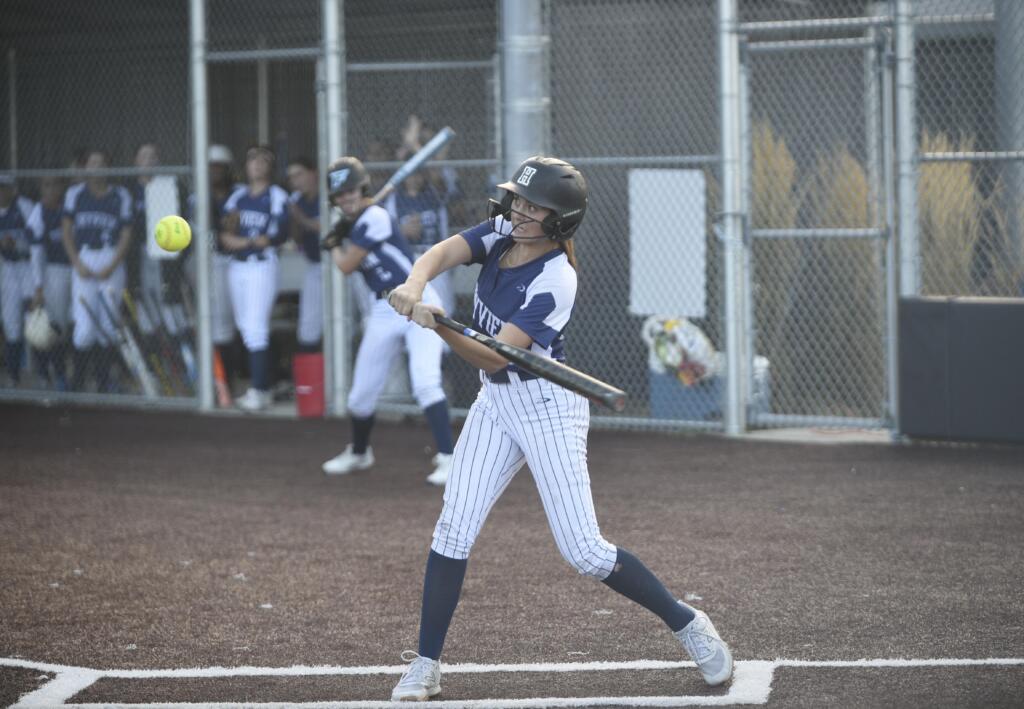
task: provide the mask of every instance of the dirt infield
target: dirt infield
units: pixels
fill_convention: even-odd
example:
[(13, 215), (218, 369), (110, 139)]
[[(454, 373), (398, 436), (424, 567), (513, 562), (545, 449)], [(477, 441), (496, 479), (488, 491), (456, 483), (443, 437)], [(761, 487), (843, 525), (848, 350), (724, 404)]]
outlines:
[[(398, 665), (401, 650), (415, 649), (422, 574), (442, 493), (422, 483), (430, 468), (429, 430), (419, 423), (381, 424), (375, 435), (376, 467), (352, 477), (327, 479), (318, 466), (347, 442), (347, 422), (278, 420), (0, 405), (0, 657), (100, 669)], [(924, 446), (805, 446), (714, 437), (593, 432), (590, 453), (594, 495), (603, 535), (637, 554), (674, 592), (708, 611), (739, 660), (855, 660), (861, 658), (1024, 658), (1024, 448)], [(524, 469), (496, 506), (471, 557), (463, 598), (445, 648), (445, 663), (549, 663), (683, 659), (679, 647), (658, 619), (593, 580), (581, 578), (558, 556), (530, 476)], [(1024, 664), (997, 668), (777, 668), (772, 680), (768, 706), (1016, 706), (1024, 695)], [(369, 674), (349, 677), (102, 678), (70, 699), (74, 702), (294, 702), (386, 699), (396, 677)], [(728, 691), (705, 689), (693, 669), (572, 673), (516, 672), (445, 675), (443, 699), (677, 695), (720, 696)], [(54, 676), (36, 669), (0, 667), (0, 704), (8, 705)]]

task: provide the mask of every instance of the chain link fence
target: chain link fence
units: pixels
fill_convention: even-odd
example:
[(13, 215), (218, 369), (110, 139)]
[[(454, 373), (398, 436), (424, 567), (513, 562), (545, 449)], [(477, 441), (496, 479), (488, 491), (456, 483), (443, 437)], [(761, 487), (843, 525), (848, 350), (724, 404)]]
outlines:
[[(272, 148), (269, 180), (287, 195), (302, 191), (302, 168), (313, 173), (311, 192), (301, 199), (312, 219), (324, 141), (322, 0), (206, 0), (212, 234), (196, 235), (192, 249), (172, 258), (150, 246), (155, 219), (170, 212), (193, 218), (188, 2), (109, 0), (96, 4), (7, 0), (0, 32), (3, 67), (0, 155), (0, 204), (40, 204), (41, 236), (12, 236), (0, 269), (4, 323), (3, 394), (196, 405), (196, 248), (209, 249), (215, 373), (224, 374), (222, 405), (264, 385), (270, 410), (294, 412), (293, 356), (317, 349), (322, 334), (306, 305), (323, 298), (326, 272), (307, 236), (290, 233), (275, 246), (271, 282), (241, 292), (272, 292), (262, 336), (253, 337), (228, 283), (232, 260), (219, 235), (228, 196), (250, 180), (247, 150), (255, 144)], [(739, 3), (743, 82), (742, 139), (746, 261), (745, 399), (755, 427), (804, 423), (886, 426), (893, 394), (895, 290), (931, 295), (1021, 295), (1024, 216), (1024, 6), (1014, 0), (825, 0), (813, 3), (761, 0)], [(717, 226), (723, 208), (718, 7), (702, 0), (549, 0), (543, 4), (548, 107), (546, 150), (579, 166), (590, 184), (591, 206), (577, 240), (580, 280), (577, 309), (566, 336), (570, 363), (631, 393), (627, 412), (594, 419), (604, 426), (720, 428), (726, 384), (723, 244)], [(505, 172), (500, 1), (347, 0), (344, 4), (344, 143), (369, 166), (375, 188), (436, 130), (450, 125), (458, 135), (447, 151), (387, 204), (417, 249), (486, 218), (486, 201)], [(914, 37), (910, 109), (901, 104), (895, 78), (899, 8), (908, 9)], [(469, 407), (479, 383), (472, 368), (448, 356), (444, 383), (455, 409)], [(40, 302), (61, 333), (45, 352), (24, 345), (24, 314)], [(470, 320), (474, 270), (463, 269), (443, 287), (446, 304), (461, 320)], [(396, 364), (382, 410), (415, 413), (403, 361)], [(900, 163), (896, 139), (903, 124), (913, 129), (912, 162)], [(63, 211), (70, 189), (78, 195), (70, 213), (72, 255), (64, 249)], [(350, 313), (350, 354), (360, 338), (359, 312)], [(912, 201), (898, 191), (906, 176), (914, 187)]]
[[(187, 32), (166, 32), (167, 27), (188, 27), (187, 7), (184, 3), (108, 2), (104, 12), (77, 2), (34, 3), (14, 0), (5, 4), (0, 40), (4, 53), (4, 110), (0, 114), (4, 137), (0, 164), (13, 169), (0, 184), (0, 209), (5, 210), (3, 263), (0, 267), (0, 299), (3, 305), (6, 387), (31, 396), (73, 395), (82, 398), (136, 398), (146, 401), (193, 401), (196, 384), (191, 312), (181, 256), (172, 257), (156, 248), (151, 236), (156, 219), (166, 214), (182, 214), (188, 191), (190, 136)], [(44, 324), (25, 330), (26, 317), (34, 312), (31, 322)]]
[(1021, 296), (1024, 285), (1024, 242), (1021, 235), (1024, 213), (1021, 197), (1024, 192), (1024, 4), (999, 0), (969, 3), (952, 0), (936, 0), (914, 7), (917, 119), (919, 154), (917, 223), (920, 246), (919, 292), (923, 295), (984, 296)]
[[(579, 287), (573, 319), (566, 333), (568, 355), (572, 364), (631, 393), (623, 417), (599, 417), (602, 425), (672, 425), (683, 419), (693, 426), (717, 426), (721, 397), (721, 260), (712, 225), (718, 205), (718, 126), (716, 10), (709, 3), (682, 3), (659, 0), (608, 2), (564, 0), (549, 3), (551, 111), (551, 151), (580, 167), (589, 183), (590, 201), (587, 217), (578, 235)], [(692, 361), (683, 357), (682, 343), (689, 343)]]

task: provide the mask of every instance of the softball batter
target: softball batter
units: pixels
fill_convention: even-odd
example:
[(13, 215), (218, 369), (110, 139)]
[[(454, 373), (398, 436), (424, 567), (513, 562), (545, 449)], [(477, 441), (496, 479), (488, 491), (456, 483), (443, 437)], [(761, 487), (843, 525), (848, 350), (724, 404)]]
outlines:
[(248, 185), (235, 191), (224, 204), (225, 217), (220, 237), (221, 245), (231, 256), (228, 273), (231, 302), (236, 323), (250, 357), (251, 383), (249, 390), (236, 402), (238, 407), (246, 411), (255, 412), (268, 408), (272, 402), (270, 387), (270, 327), (271, 311), (277, 295), (278, 269), (277, 248), (286, 241), (288, 234), (287, 191), (271, 183), (275, 156), (268, 146), (254, 146), (246, 152), (246, 168)]
[(392, 700), (422, 700), (440, 694), (440, 653), (459, 597), (470, 550), (490, 510), (524, 463), (529, 464), (560, 553), (579, 573), (591, 576), (658, 615), (677, 637), (709, 685), (720, 685), (732, 676), (732, 655), (705, 613), (678, 601), (638, 558), (602, 538), (595, 515), (586, 460), (589, 406), (585, 398), (516, 368), (498, 354), (461, 334), (436, 326), (434, 315), (442, 310), (421, 296), (431, 279), (459, 264), (482, 263), (474, 297), (474, 328), (497, 339), (562, 361), (565, 330), (578, 288), (572, 237), (585, 215), (588, 191), (582, 175), (570, 164), (553, 158), (535, 157), (524, 161), (511, 180), (498, 186), (505, 192), (501, 202), (492, 202), (490, 220), (439, 243), (417, 261), (408, 279), (388, 297), (394, 308), (426, 328), (435, 329), (457, 354), (481, 369), (482, 386), (457, 443), (441, 515), (435, 527), (425, 575), (418, 652), (392, 693)]
[[(322, 467), (326, 474), (345, 474), (372, 466), (375, 461), (369, 441), (374, 422), (374, 413), (393, 361), (404, 345), (409, 354), (409, 372), (413, 393), (430, 426), (438, 451), (434, 458), (435, 470), (426, 478), (431, 485), (444, 485), (448, 477), (453, 444), (448, 404), (442, 385), (441, 366), (443, 343), (435, 334), (416, 326), (396, 313), (383, 298), (384, 292), (405, 281), (412, 266), (412, 255), (394, 220), (383, 207), (368, 204), (369, 176), (361, 161), (345, 156), (332, 163), (328, 172), (328, 193), (332, 203), (341, 209), (345, 217), (325, 241), (338, 268), (345, 274), (359, 272), (376, 298), (365, 320), (365, 327), (357, 355), (348, 402), (352, 426), (352, 443), (339, 455), (325, 462)], [(420, 288), (420, 294), (433, 304), (440, 302), (433, 288)], [(340, 245), (342, 237), (347, 237), (347, 243)]]

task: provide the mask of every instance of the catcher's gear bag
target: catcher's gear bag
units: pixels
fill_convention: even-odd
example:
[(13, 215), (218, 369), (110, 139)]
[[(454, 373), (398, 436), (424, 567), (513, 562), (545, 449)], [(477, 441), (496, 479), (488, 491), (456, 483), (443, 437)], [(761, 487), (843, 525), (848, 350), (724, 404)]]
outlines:
[(51, 322), (45, 308), (38, 307), (28, 313), (25, 320), (24, 335), (25, 340), (37, 351), (46, 351), (52, 348), (58, 341), (60, 334)]

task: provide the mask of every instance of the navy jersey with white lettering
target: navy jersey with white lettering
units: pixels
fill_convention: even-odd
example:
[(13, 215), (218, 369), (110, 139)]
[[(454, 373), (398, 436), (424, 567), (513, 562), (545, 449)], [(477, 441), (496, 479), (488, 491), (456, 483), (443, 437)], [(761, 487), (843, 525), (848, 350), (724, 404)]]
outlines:
[(398, 230), (396, 222), (385, 209), (376, 204), (365, 209), (353, 226), (349, 236), (353, 244), (366, 250), (367, 254), (359, 265), (359, 270), (371, 291), (378, 294), (386, 290), (392, 289), (405, 282), (412, 268), (412, 256), (408, 243)]
[(116, 245), (121, 228), (132, 223), (132, 203), (131, 196), (125, 188), (120, 186), (110, 186), (102, 196), (93, 195), (84, 182), (70, 186), (65, 196), (64, 215), (72, 220), (75, 246), (78, 251), (84, 248), (98, 249), (103, 247)]
[[(308, 260), (312, 262), (321, 262), (321, 250), (319, 240), (319, 230), (311, 230), (303, 229), (301, 233), (301, 242), (299, 246)], [(304, 197), (300, 191), (294, 191), (289, 198), (292, 203), (296, 204), (305, 216), (314, 219), (319, 220), (319, 200), (316, 196), (311, 200)]]
[(28, 259), (30, 251), (31, 234), (28, 228), (28, 220), (34, 205), (32, 201), (22, 196), (16, 196), (7, 208), (0, 208), (0, 257), (8, 261), (18, 261)]
[[(569, 320), (574, 303), (577, 286), (576, 272), (562, 249), (555, 249), (534, 260), (513, 268), (499, 268), (500, 257), (514, 244), (513, 239), (494, 232), (489, 222), (484, 222), (461, 233), (473, 252), (471, 262), (482, 264), (474, 295), (473, 326), (479, 332), (495, 336), (506, 322), (516, 325), (533, 339), (531, 351), (564, 362), (564, 339), (562, 332)], [(516, 365), (509, 365), (509, 371), (517, 371)]]
[(43, 247), (47, 264), (71, 265), (63, 243), (62, 210), (46, 208), (42, 203), (37, 203), (28, 220), (28, 227), (32, 233), (32, 243)]
[[(243, 237), (254, 238), (260, 235), (270, 236), (270, 248), (279, 247), (287, 238), (287, 224), (288, 220), (287, 205), (288, 193), (277, 185), (271, 185), (258, 194), (252, 195), (246, 186), (235, 191), (226, 201), (223, 209), (225, 214), (234, 211), (239, 211), (239, 221), (238, 234)], [(243, 259), (258, 253), (262, 250), (256, 248), (250, 248), (232, 253), (236, 258)]]
[(415, 254), (421, 254), (448, 236), (447, 210), (441, 197), (431, 184), (427, 184), (417, 195), (412, 196), (402, 191), (394, 192), (389, 202), (389, 210), (401, 224), (405, 218), (415, 215), (419, 216), (421, 227), (421, 233), (418, 240), (409, 244)]

